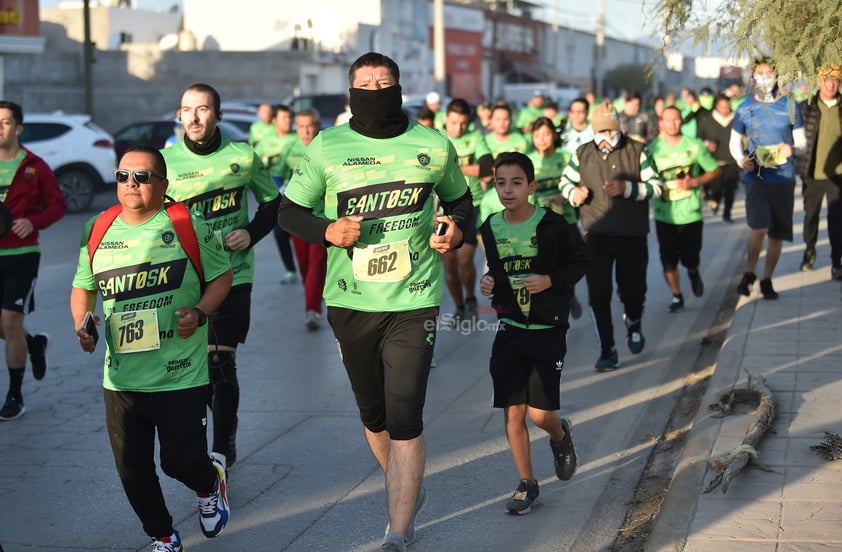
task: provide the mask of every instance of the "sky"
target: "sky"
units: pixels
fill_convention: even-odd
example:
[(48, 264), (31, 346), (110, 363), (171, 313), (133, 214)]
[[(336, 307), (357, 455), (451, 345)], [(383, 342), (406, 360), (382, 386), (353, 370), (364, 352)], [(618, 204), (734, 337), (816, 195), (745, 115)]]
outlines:
[[(653, 29), (650, 24), (653, 18), (651, 12), (658, 0), (605, 0), (605, 32), (606, 36), (624, 40), (643, 40), (647, 42), (657, 41), (653, 36)], [(530, 0), (545, 7), (535, 14), (536, 18), (552, 23), (554, 19), (554, 12), (558, 11), (555, 21), (562, 27), (568, 27), (595, 33), (597, 21), (598, 4), (596, 0), (585, 2), (574, 2), (570, 0)], [(174, 5), (181, 7), (183, 0), (134, 0), (138, 9), (167, 11)], [(40, 0), (40, 7), (54, 7), (64, 0)], [(709, 5), (717, 5), (721, 0), (708, 0)]]

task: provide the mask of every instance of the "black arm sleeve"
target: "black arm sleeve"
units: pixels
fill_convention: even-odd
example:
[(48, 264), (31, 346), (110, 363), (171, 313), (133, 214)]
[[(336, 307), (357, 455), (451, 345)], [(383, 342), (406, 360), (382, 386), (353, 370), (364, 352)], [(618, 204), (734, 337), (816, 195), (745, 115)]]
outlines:
[(328, 226), (332, 221), (320, 218), (314, 215), (311, 209), (302, 206), (295, 203), (284, 196), (277, 210), (277, 222), (282, 229), (308, 242), (327, 247), (333, 245), (325, 241), (325, 233)]
[(444, 213), (452, 218), (464, 235), (469, 231), (475, 232), (477, 228), (473, 228), (473, 209), (472, 196), (469, 188), (465, 193), (454, 201), (448, 202), (442, 200), (441, 203)]
[(479, 166), (479, 177), (482, 178), (493, 175), (493, 167), (494, 159), (491, 154), (486, 154), (479, 158), (477, 162)]
[(281, 198), (279, 194), (276, 198), (268, 202), (259, 204), (252, 220), (245, 226), (245, 230), (249, 233), (250, 239), (250, 247), (252, 247), (273, 229), (275, 222), (275, 217)]

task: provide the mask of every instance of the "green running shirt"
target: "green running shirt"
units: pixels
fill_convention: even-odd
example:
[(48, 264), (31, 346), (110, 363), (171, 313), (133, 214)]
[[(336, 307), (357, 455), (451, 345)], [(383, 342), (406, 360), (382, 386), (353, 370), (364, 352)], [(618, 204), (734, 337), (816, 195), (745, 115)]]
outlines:
[(525, 154), (529, 152), (532, 147), (530, 142), (524, 135), (517, 131), (512, 131), (504, 142), (497, 141), (492, 133), (485, 135), (485, 141), (490, 151), (495, 159), (502, 152), (518, 151)]
[[(456, 150), (459, 160), (459, 166), (467, 166), (476, 164), (479, 159), (485, 155), (490, 155), (491, 153), (486, 144), (483, 135), (479, 132), (475, 131), (471, 132), (470, 131), (457, 138), (448, 136), (448, 138), (453, 144)], [(484, 192), (482, 188), (480, 177), (465, 177), (467, 181), (472, 194), (472, 200), (475, 207), (480, 205)]]
[(440, 254), (428, 246), (434, 227), (434, 209), (433, 192), (443, 201), (453, 201), (466, 194), (467, 185), (459, 167), (455, 148), (443, 133), (411, 121), (406, 131), (397, 137), (384, 139), (369, 138), (354, 131), (347, 125), (325, 129), (311, 142), (285, 191), (286, 197), (300, 206), (317, 210), (323, 200), (325, 217), (332, 221), (344, 216), (362, 215), (361, 236), (353, 248), (329, 247), (324, 299), (327, 305), (369, 312), (395, 312), (440, 306), (442, 291)]
[(243, 143), (235, 143), (222, 136), (221, 146), (214, 153), (207, 155), (198, 155), (192, 152), (182, 142), (160, 151), (166, 160), (169, 183), (167, 194), (176, 200), (184, 202), (187, 207), (200, 213), (216, 233), (224, 249), (229, 252), (231, 265), (234, 273), (234, 286), (253, 282), (254, 258), (253, 246), (241, 251), (230, 251), (225, 244), (224, 237), (233, 230), (245, 228), (249, 221), (249, 210), (246, 192), (250, 190), (258, 204), (274, 200), (279, 194), (278, 189), (250, 145)]
[[(532, 215), (523, 223), (515, 225), (506, 222), (502, 212), (491, 215), (490, 224), (503, 270), (507, 275), (518, 304), (524, 316), (528, 319), (531, 302), (531, 295), (524, 286), (523, 280), (534, 274), (533, 267), (538, 254), (537, 239), (537, 227), (545, 213), (544, 208), (536, 207)], [(532, 324), (526, 325), (507, 318), (500, 318), (503, 322), (523, 329), (545, 329), (553, 326), (541, 324)]]
[(677, 187), (676, 180), (677, 175), (682, 172), (694, 177), (699, 176), (702, 171), (714, 171), (718, 166), (717, 162), (701, 140), (684, 135), (677, 146), (669, 147), (663, 137), (659, 137), (648, 146), (649, 152), (657, 167), (660, 178), (663, 183), (663, 197), (653, 199), (654, 220), (676, 225), (688, 224), (702, 220), (701, 187), (684, 190)]
[[(104, 235), (91, 264), (89, 259), (87, 242), (95, 217), (90, 219), (83, 230), (77, 267), (72, 286), (101, 294), (105, 319), (99, 330), (106, 345), (103, 385), (106, 389), (118, 391), (158, 392), (191, 388), (208, 384), (207, 352), (208, 326), (199, 327), (191, 337), (184, 339), (178, 336), (176, 309), (195, 306), (201, 296), (199, 277), (181, 245), (164, 208), (140, 225), (129, 225), (118, 216)], [(230, 268), (227, 256), (209, 226), (195, 213), (190, 213), (199, 244), (201, 264), (207, 281), (215, 279)]]
[(566, 201), (561, 205), (550, 202), (549, 197), (560, 195), (559, 184), (562, 174), (573, 154), (558, 147), (550, 156), (544, 157), (537, 151), (532, 151), (527, 155), (532, 162), (535, 170), (535, 178), (537, 182), (537, 188), (534, 197), (537, 205), (550, 209), (563, 216), (568, 223), (576, 225), (577, 221), (575, 209)]

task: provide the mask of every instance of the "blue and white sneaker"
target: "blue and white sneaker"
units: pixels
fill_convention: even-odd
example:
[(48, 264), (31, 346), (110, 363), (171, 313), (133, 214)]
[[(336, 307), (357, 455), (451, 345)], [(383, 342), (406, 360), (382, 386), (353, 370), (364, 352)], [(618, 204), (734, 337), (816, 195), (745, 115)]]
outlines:
[(152, 552), (183, 552), (184, 549), (182, 545), (178, 531), (176, 530), (170, 537), (162, 537), (153, 541), (152, 546)]
[(207, 538), (213, 538), (219, 535), (225, 528), (229, 520), (230, 511), (227, 496), (227, 487), (225, 471), (225, 467), (214, 458), (212, 463), (217, 472), (217, 481), (213, 491), (209, 494), (205, 496), (197, 492), (196, 505), (199, 507), (200, 519), (199, 518), (201, 531)]

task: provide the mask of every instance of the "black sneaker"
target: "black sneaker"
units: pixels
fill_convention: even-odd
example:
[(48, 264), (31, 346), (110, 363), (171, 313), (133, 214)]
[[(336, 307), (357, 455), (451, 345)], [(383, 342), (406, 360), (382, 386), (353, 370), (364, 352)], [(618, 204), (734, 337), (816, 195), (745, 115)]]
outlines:
[(672, 297), (672, 300), (667, 310), (668, 313), (676, 313), (684, 310), (684, 303), (683, 296), (684, 295), (680, 294)]
[(835, 265), (831, 267), (831, 277), (833, 280), (842, 281), (842, 266), (838, 265)]
[(597, 371), (604, 371), (615, 370), (618, 366), (618, 354), (615, 348), (602, 351), (600, 356), (594, 366)]
[(49, 335), (45, 334), (36, 334), (30, 338), (27, 336), (27, 345), (33, 376), (37, 380), (42, 380), (45, 375), (47, 367), (47, 357), (46, 353), (49, 341)]
[(507, 503), (505, 509), (506, 513), (512, 515), (524, 515), (529, 513), (539, 494), (539, 486), (537, 480), (532, 482), (522, 479), (512, 496)]
[(751, 292), (751, 287), (756, 280), (756, 275), (751, 272), (745, 272), (737, 288), (738, 293), (745, 296), (749, 296)]
[(800, 268), (801, 271), (812, 271), (816, 259), (816, 255), (814, 251), (805, 251)]
[(691, 283), (691, 287), (694, 297), (701, 297), (704, 292), (704, 285), (698, 270), (694, 271), (696, 272), (688, 271), (688, 275)]
[(760, 280), (760, 288), (764, 299), (769, 300), (773, 300), (777, 299), (779, 295), (773, 288), (771, 279), (767, 279)]
[(0, 412), (0, 420), (7, 421), (15, 420), (25, 413), (26, 409), (21, 398), (8, 395), (7, 396), (6, 400)]
[(476, 297), (465, 298), (464, 312), (463, 314), (464, 318), (468, 319), (477, 318), (477, 301)]
[(565, 418), (561, 418), (562, 427), (565, 433), (565, 439), (560, 443), (555, 443), (550, 439), (550, 445), (553, 455), (556, 475), (560, 480), (565, 481), (569, 480), (575, 473), (577, 465), (577, 457), (574, 446), (572, 429), (569, 420)]

